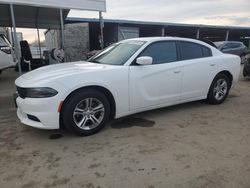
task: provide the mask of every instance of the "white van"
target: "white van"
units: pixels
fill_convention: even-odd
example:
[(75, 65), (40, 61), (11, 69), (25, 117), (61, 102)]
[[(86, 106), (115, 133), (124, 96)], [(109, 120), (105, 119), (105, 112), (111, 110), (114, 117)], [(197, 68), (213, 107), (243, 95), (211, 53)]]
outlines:
[(3, 34), (0, 34), (0, 72), (1, 74), (2, 70), (12, 67), (14, 67), (16, 64), (16, 57), (15, 57), (13, 49), (11, 45), (7, 39)]

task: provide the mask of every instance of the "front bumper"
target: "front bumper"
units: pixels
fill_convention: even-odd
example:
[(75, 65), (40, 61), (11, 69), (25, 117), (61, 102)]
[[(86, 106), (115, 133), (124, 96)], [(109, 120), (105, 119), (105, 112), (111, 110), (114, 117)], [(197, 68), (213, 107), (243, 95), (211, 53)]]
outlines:
[[(60, 116), (57, 110), (58, 107), (60, 102), (57, 98), (58, 97), (46, 98), (39, 99), (27, 98), (23, 99), (19, 97), (17, 99), (16, 97), (17, 111), (17, 115), (21, 122), (22, 123), (36, 128), (43, 129), (59, 129), (60, 125), (59, 124), (59, 116)], [(37, 119), (38, 120), (34, 120), (34, 118), (29, 117), (36, 117)]]

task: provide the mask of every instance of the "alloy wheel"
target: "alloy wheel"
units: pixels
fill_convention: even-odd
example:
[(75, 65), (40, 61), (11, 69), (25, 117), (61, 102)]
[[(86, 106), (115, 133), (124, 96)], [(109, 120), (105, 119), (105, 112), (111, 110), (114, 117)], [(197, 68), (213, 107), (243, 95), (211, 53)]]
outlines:
[(227, 94), (228, 88), (227, 81), (224, 79), (219, 79), (214, 86), (213, 92), (215, 99), (219, 101), (223, 99)]
[(99, 126), (102, 121), (104, 117), (105, 113), (105, 109), (103, 103), (99, 100), (95, 98), (86, 98), (78, 103), (75, 108), (73, 112), (73, 118), (74, 122), (80, 129), (87, 130), (91, 130)]

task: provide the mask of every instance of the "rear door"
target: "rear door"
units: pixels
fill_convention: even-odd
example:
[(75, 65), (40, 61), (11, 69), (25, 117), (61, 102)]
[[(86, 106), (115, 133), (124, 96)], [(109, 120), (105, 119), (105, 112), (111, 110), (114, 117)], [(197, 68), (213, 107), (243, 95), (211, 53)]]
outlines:
[(213, 79), (215, 75), (213, 74), (216, 72), (217, 66), (216, 60), (212, 57), (211, 50), (205, 46), (200, 45), (196, 43), (189, 42), (183, 41), (178, 42), (181, 58), (183, 65), (183, 76), (181, 100), (189, 100), (193, 99), (198, 98), (207, 94), (208, 90)]
[(170, 103), (175, 103), (179, 101), (180, 97), (181, 86), (182, 70), (182, 63), (178, 61), (178, 56), (176, 42), (174, 41), (161, 41), (150, 44), (138, 57), (149, 56), (153, 58), (153, 65), (143, 65), (145, 66), (135, 64), (130, 66), (129, 79), (130, 106), (130, 110), (141, 109), (157, 105), (162, 105)]

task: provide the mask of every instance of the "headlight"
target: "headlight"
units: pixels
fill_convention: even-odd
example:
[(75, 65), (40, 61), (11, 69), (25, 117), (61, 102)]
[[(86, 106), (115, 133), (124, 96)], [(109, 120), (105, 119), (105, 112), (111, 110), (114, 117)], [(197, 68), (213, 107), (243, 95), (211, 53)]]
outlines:
[(51, 88), (43, 87), (39, 88), (26, 88), (26, 96), (24, 97), (31, 98), (45, 98), (52, 97), (58, 94), (59, 93), (55, 90)]

